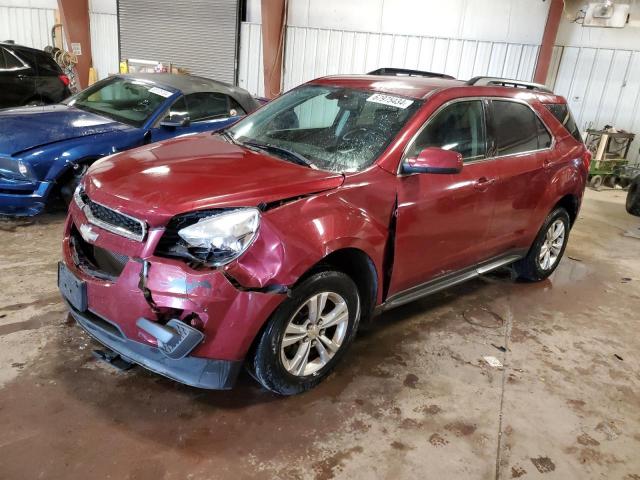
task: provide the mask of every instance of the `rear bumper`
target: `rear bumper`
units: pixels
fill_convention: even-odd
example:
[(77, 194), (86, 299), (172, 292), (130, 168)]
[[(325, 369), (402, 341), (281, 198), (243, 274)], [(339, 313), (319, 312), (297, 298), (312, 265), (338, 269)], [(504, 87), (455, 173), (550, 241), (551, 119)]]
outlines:
[(5, 181), (0, 181), (0, 214), (4, 215), (19, 216), (31, 216), (39, 214), (44, 210), (53, 186), (53, 182), (38, 182), (35, 184), (23, 185)]
[(194, 387), (219, 390), (232, 388), (242, 366), (242, 361), (221, 360), (209, 359), (190, 356), (176, 360), (167, 357), (158, 348), (128, 339), (122, 333), (117, 324), (101, 318), (89, 311), (82, 313), (76, 310), (67, 302), (70, 313), (81, 327), (92, 337), (100, 343), (130, 361), (140, 365), (156, 373), (177, 381)]

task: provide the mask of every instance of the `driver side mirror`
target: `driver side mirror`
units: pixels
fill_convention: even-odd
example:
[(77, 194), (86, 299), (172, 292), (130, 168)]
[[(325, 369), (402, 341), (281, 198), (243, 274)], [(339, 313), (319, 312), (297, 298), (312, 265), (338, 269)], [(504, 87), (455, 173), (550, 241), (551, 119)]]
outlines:
[(160, 126), (164, 128), (170, 129), (174, 129), (182, 127), (186, 127), (190, 125), (190, 118), (186, 116), (185, 117), (181, 117), (174, 119), (166, 119), (160, 122)]
[(447, 174), (452, 174), (459, 173), (463, 167), (462, 155), (457, 152), (434, 147), (428, 147), (421, 151), (417, 158), (408, 158), (403, 162), (402, 169), (402, 173), (408, 174), (417, 173)]

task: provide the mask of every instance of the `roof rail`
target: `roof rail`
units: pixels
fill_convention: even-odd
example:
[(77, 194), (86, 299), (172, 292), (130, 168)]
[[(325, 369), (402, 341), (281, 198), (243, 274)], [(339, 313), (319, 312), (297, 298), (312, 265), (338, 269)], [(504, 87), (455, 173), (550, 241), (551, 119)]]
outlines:
[(368, 75), (393, 76), (414, 76), (435, 78), (450, 79), (455, 79), (455, 77), (446, 74), (424, 71), (400, 68), (383, 67), (372, 71), (367, 73)]
[(544, 85), (536, 83), (516, 80), (504, 78), (483, 76), (477, 76), (467, 81), (465, 85), (476, 86), (502, 86), (507, 87), (522, 88), (531, 90), (535, 90), (547, 93), (553, 93), (553, 91)]

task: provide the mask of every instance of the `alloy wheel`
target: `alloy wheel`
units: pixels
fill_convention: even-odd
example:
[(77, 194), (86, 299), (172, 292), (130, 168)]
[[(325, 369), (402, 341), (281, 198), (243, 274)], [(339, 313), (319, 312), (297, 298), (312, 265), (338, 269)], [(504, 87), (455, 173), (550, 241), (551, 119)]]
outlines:
[(547, 231), (538, 256), (538, 264), (541, 269), (545, 271), (550, 270), (558, 262), (565, 240), (566, 234), (565, 223), (560, 219), (556, 219), (550, 226)]
[(349, 310), (346, 302), (342, 296), (333, 292), (321, 292), (310, 297), (295, 313), (288, 322), (281, 342), (280, 353), (282, 364), (289, 373), (296, 376), (308, 376), (320, 370), (331, 360), (341, 347), (345, 339), (349, 322)]

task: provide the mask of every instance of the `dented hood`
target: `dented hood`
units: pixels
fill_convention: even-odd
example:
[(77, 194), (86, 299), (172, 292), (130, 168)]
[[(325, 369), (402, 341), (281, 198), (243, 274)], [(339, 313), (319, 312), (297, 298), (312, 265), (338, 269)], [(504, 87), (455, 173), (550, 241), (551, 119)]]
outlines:
[(131, 128), (126, 125), (104, 117), (80, 110), (74, 107), (62, 104), (55, 105), (13, 108), (0, 111), (0, 153), (10, 155), (57, 142)]
[(89, 171), (85, 180), (85, 188), (90, 197), (95, 201), (145, 220), (152, 224), (161, 224), (174, 215), (195, 210), (224, 207), (251, 206), (318, 192), (338, 187), (344, 182), (341, 174), (304, 167), (224, 141), (218, 136), (209, 133), (178, 138), (121, 153), (96, 162)]

